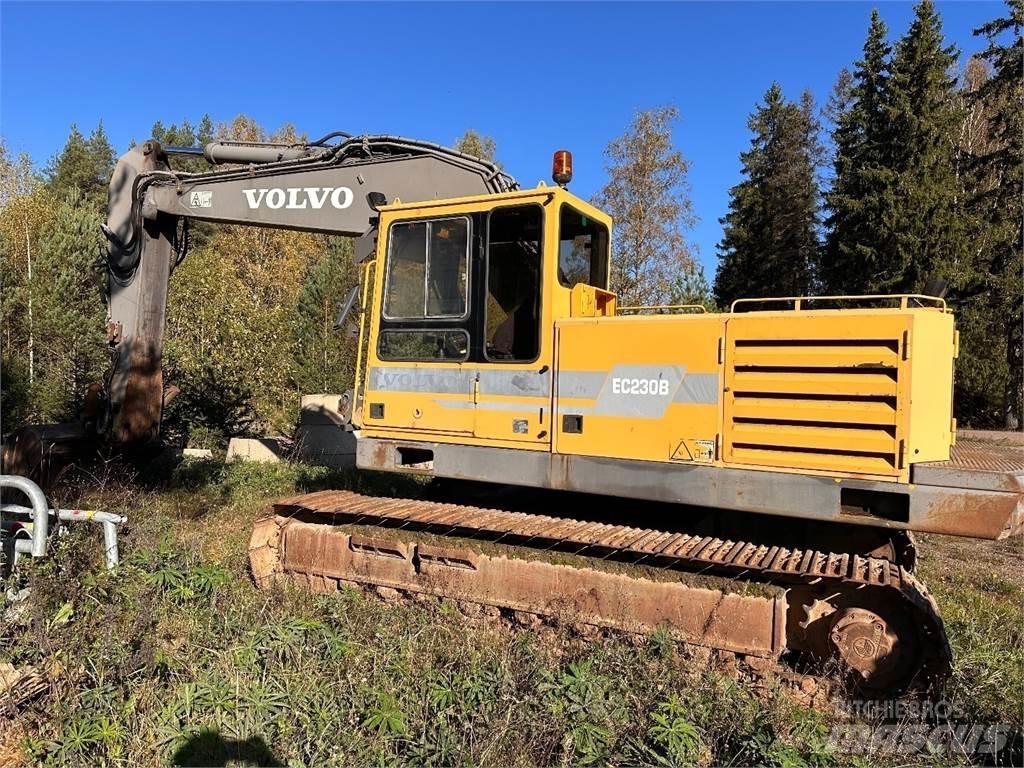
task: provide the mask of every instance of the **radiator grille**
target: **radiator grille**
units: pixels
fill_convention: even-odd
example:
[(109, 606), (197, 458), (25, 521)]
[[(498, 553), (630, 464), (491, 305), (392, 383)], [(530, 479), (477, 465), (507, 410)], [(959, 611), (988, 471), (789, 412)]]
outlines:
[(892, 475), (900, 473), (900, 443), (898, 405), (901, 339), (739, 339), (730, 342), (727, 364), (730, 390), (726, 399), (726, 462), (869, 474)]

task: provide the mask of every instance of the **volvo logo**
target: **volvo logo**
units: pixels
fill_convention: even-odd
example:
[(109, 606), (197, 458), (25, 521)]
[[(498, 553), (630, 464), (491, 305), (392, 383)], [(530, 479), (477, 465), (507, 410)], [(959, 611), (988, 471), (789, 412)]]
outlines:
[(351, 206), (353, 199), (353, 191), (347, 187), (305, 187), (301, 188), (262, 188), (242, 190), (250, 209), (256, 209), (264, 205), (270, 209), (307, 209), (320, 210), (327, 204), (336, 209), (345, 209)]

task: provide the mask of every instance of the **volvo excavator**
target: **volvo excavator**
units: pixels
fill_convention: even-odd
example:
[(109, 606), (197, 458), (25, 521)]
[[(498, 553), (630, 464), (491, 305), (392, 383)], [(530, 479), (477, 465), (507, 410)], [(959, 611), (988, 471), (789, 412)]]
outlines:
[[(249, 555), (258, 585), (294, 578), (320, 592), (355, 584), (395, 597), (424, 595), (453, 600), (464, 609), (526, 620), (556, 620), (632, 633), (663, 630), (682, 641), (781, 664), (793, 659), (833, 670), (866, 690), (887, 691), (940, 682), (950, 667), (950, 652), (936, 604), (915, 576), (914, 531), (997, 540), (1021, 532), (1024, 463), (1018, 450), (956, 440), (951, 394), (958, 333), (944, 299), (926, 295), (780, 298), (736, 301), (725, 313), (707, 313), (703, 307), (625, 307), (609, 288), (611, 217), (570, 192), (571, 154), (555, 152), (552, 185), (524, 189), (494, 164), (433, 144), (391, 136), (332, 134), (314, 142), (291, 144), (217, 142), (202, 148), (173, 148), (148, 140), (120, 157), (111, 180), (107, 221), (111, 371), (105, 385), (92, 391), (85, 430), (129, 451), (157, 442), (165, 393), (160, 362), (168, 280), (186, 253), (191, 220), (283, 228), (353, 237), (361, 276), (356, 313), (359, 339), (351, 412), (334, 414), (338, 441), (354, 429), (358, 470), (429, 477), (446, 490), (399, 499), (328, 490), (278, 501), (253, 527)], [(215, 168), (198, 174), (175, 171), (171, 161), (180, 154), (202, 154)]]

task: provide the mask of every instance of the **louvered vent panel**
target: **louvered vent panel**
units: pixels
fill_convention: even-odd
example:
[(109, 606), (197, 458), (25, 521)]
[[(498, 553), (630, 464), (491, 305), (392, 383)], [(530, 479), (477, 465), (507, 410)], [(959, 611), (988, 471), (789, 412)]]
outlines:
[(730, 389), (726, 402), (726, 433), (725, 456), (726, 462), (861, 474), (898, 475), (900, 456), (897, 409), (900, 362), (900, 339), (736, 339), (730, 341), (728, 358)]

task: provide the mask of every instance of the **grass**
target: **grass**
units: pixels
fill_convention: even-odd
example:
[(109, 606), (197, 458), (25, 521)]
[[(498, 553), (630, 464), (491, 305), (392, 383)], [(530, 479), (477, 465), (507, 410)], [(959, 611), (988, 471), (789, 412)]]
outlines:
[[(27, 573), (31, 598), (0, 616), (0, 661), (34, 665), (51, 680), (48, 693), (12, 719), (0, 719), (0, 764), (69, 766), (442, 764), (529, 765), (583, 764), (824, 766), (849, 764), (852, 758), (830, 747), (829, 728), (843, 716), (836, 708), (810, 709), (786, 688), (736, 673), (714, 655), (681, 647), (660, 632), (641, 642), (615, 635), (586, 639), (559, 629), (524, 630), (496, 622), (470, 622), (449, 606), (385, 602), (349, 588), (332, 595), (312, 595), (288, 584), (259, 592), (249, 579), (246, 549), (251, 523), (270, 499), (324, 487), (352, 487), (379, 492), (416, 493), (418, 486), (385, 477), (355, 477), (302, 466), (200, 463), (169, 470), (154, 467), (131, 483), (95, 478), (64, 501), (126, 513), (131, 520), (122, 538), (123, 566), (114, 574), (102, 570), (98, 537), (81, 529), (61, 539), (56, 554)], [(939, 547), (923, 563), (947, 621), (958, 663), (950, 694), (971, 718), (1020, 724), (1022, 678), (1021, 579), (1010, 572), (973, 572), (960, 579)], [(908, 763), (907, 757), (868, 755), (862, 764)]]

